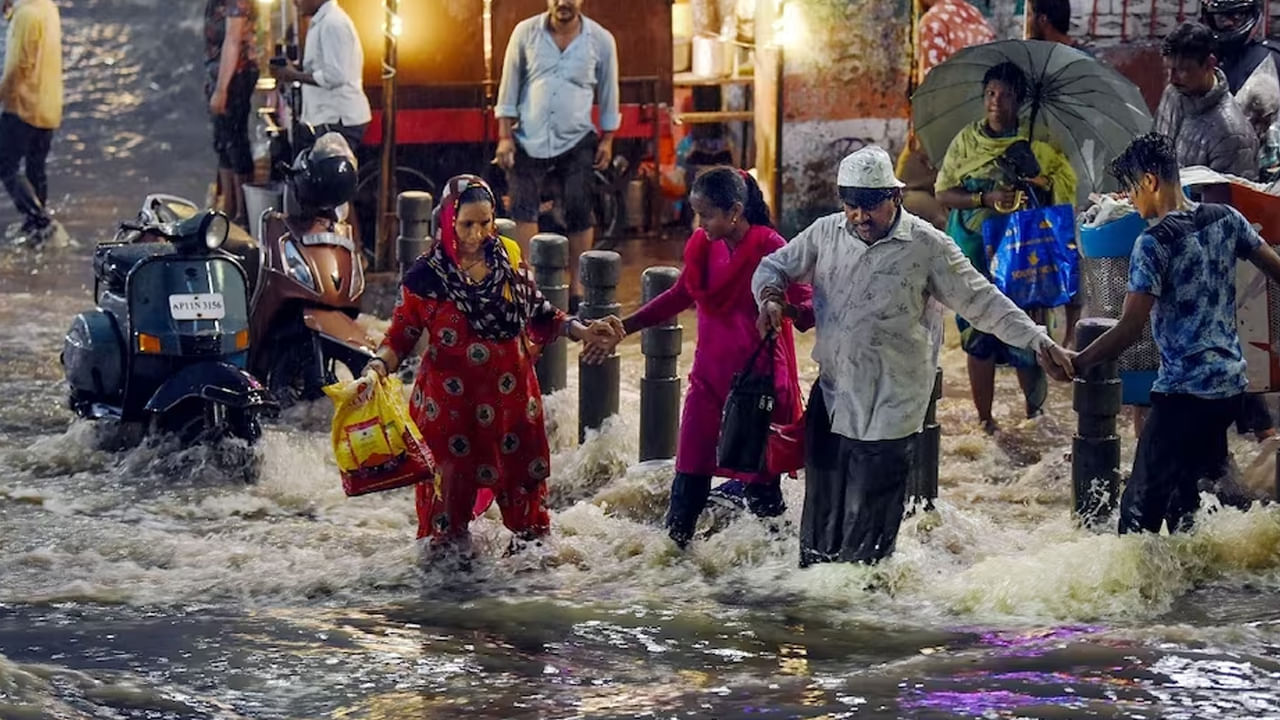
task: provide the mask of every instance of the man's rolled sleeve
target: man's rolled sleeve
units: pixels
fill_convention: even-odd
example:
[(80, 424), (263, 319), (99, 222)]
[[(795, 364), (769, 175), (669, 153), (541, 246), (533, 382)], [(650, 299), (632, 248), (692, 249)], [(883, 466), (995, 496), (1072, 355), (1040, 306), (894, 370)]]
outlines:
[(619, 80), (617, 47), (615, 39), (609, 32), (603, 32), (599, 40), (602, 60), (597, 69), (598, 102), (600, 110), (599, 118), (601, 129), (606, 132), (615, 132), (621, 127), (621, 115), (619, 107)]
[(321, 29), (321, 38), (325, 51), (323, 59), (312, 72), (312, 78), (319, 87), (329, 90), (334, 90), (348, 84), (355, 85), (360, 78), (352, 77), (350, 70), (354, 60), (353, 56), (354, 44), (360, 42), (344, 27), (332, 24)]
[(519, 118), (519, 104), (521, 88), (523, 83), (522, 70), (522, 51), (524, 40), (524, 25), (518, 25), (508, 42), (505, 52), (497, 99), (495, 106), (495, 117), (500, 118), (515, 119)]

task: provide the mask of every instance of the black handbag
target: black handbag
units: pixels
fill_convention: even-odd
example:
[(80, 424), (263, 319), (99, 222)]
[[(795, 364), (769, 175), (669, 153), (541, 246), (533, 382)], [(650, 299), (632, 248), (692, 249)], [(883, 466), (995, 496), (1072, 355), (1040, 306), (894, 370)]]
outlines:
[[(774, 406), (776, 401), (772, 359), (776, 338), (772, 331), (760, 343), (741, 372), (735, 374), (723, 411), (717, 446), (717, 467), (740, 472), (757, 473), (765, 470), (766, 450)], [(755, 371), (757, 358), (766, 347), (770, 350), (769, 372), (760, 374)]]

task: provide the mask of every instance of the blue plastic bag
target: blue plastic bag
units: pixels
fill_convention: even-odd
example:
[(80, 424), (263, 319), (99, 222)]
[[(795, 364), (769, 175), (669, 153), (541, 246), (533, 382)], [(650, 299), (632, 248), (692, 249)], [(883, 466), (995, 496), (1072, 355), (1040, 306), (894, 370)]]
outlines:
[(990, 254), (989, 266), (993, 283), (1018, 306), (1025, 309), (1058, 307), (1067, 304), (1078, 291), (1079, 279), (1079, 263), (1073, 207), (1065, 204), (1018, 211), (997, 222), (989, 221), (983, 225), (984, 244)]

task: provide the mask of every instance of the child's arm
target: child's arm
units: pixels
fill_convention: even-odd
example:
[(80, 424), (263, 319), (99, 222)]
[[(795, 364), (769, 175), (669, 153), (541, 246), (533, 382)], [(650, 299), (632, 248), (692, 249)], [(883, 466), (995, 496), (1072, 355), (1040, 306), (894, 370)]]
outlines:
[(1273, 282), (1280, 283), (1280, 256), (1268, 245), (1264, 243), (1257, 246), (1249, 256), (1249, 260)]
[[(1131, 291), (1126, 294), (1121, 315), (1116, 325), (1099, 337), (1073, 359), (1077, 369), (1083, 369), (1095, 364), (1107, 361), (1117, 357), (1140, 337), (1143, 329), (1147, 322), (1156, 297), (1148, 293)], [(1276, 258), (1277, 270), (1280, 271), (1280, 258)]]

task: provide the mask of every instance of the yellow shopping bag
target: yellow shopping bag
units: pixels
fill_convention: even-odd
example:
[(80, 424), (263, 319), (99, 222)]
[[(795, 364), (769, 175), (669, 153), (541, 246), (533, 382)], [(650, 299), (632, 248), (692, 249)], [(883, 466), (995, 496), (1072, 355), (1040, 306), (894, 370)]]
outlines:
[(433, 480), (436, 473), (436, 464), (418, 429), (409, 415), (400, 380), (394, 377), (375, 379), (365, 376), (346, 383), (337, 383), (323, 388), (335, 405), (331, 434), (334, 453), (341, 475), (344, 490), (348, 497), (403, 487), (424, 480)]

